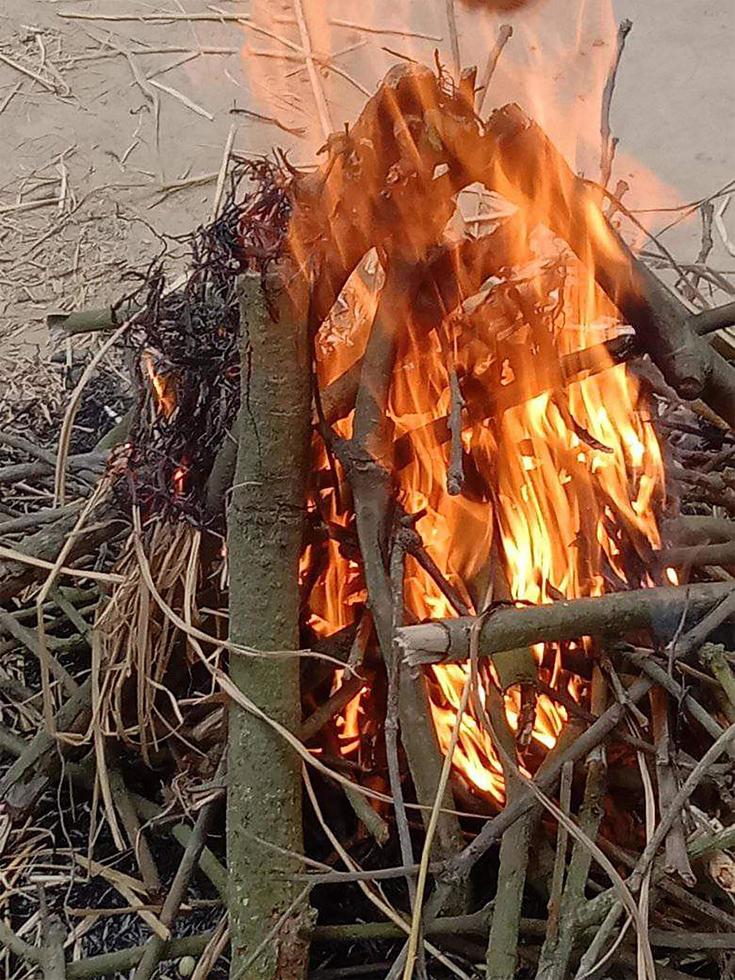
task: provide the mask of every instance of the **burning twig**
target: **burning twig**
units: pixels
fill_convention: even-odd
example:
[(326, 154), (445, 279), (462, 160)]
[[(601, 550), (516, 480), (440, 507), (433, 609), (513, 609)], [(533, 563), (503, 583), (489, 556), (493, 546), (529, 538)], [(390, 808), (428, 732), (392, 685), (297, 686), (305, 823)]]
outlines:
[(513, 35), (513, 30), (512, 26), (505, 24), (500, 26), (496, 40), (489, 53), (485, 68), (481, 76), (475, 97), (475, 106), (478, 116), (482, 113), (491, 81), (504, 47)]
[(553, 175), (551, 191), (555, 197), (549, 213), (555, 232), (566, 240), (581, 260), (593, 262), (597, 282), (635, 329), (640, 339), (671, 385), (686, 399), (700, 397), (730, 424), (735, 423), (735, 370), (708, 345), (700, 342), (690, 328), (690, 313), (633, 254), (602, 215), (591, 190), (574, 174), (537, 125), (531, 122), (517, 106), (507, 106), (492, 115), (488, 125), (488, 146), (477, 162), (477, 174), (486, 184), (511, 200), (524, 204), (533, 214), (535, 189), (541, 182), (541, 171)]
[(453, 496), (461, 493), (464, 482), (462, 430), (462, 412), (466, 404), (462, 394), (456, 369), (452, 367), (449, 373), (450, 386), (451, 408), (449, 419), (449, 428), (451, 439), (451, 449), (450, 464), (447, 476), (447, 492)]

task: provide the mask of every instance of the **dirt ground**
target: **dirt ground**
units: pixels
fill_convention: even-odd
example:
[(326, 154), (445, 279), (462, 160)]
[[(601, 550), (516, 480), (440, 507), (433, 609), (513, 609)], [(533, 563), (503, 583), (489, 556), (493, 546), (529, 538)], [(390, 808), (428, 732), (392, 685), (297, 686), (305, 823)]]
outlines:
[[(404, 55), (432, 62), (434, 50), (451, 66), (451, 47), (444, 0), (367, 0), (301, 0), (309, 23), (307, 43), (288, 0), (253, 0), (249, 3), (172, 0), (165, 4), (129, 0), (1, 0), (0, 17), (0, 352), (7, 357), (30, 344), (49, 352), (44, 315), (116, 300), (128, 287), (125, 276), (146, 266), (164, 247), (175, 257), (183, 252), (178, 237), (208, 219), (225, 142), (233, 124), (235, 151), (248, 155), (284, 146), (295, 163), (310, 163), (326, 132), (352, 119), (387, 68)], [(612, 119), (620, 144), (613, 181), (622, 176), (631, 185), (628, 206), (653, 207), (697, 199), (718, 189), (733, 177), (735, 62), (731, 56), (735, 25), (733, 0), (615, 0), (614, 11), (605, 0), (537, 0), (533, 3), (455, 1), (462, 63), (483, 65), (500, 23), (511, 23), (515, 32), (502, 57), (486, 107), (512, 99), (528, 104), (580, 169), (594, 176), (599, 144), (599, 100), (619, 18), (629, 16), (634, 22), (619, 74)], [(697, 253), (697, 221), (688, 234), (674, 239), (685, 259)], [(713, 266), (735, 265), (721, 237), (716, 236)], [(312, 78), (304, 60), (303, 44), (311, 43), (316, 59)], [(122, 18), (167, 13), (176, 18), (167, 23)], [(273, 121), (231, 111), (234, 107), (255, 110)], [(314, 83), (323, 96), (321, 114), (317, 109)], [(210, 18), (186, 21), (184, 11)], [(406, 37), (405, 29), (427, 36)]]

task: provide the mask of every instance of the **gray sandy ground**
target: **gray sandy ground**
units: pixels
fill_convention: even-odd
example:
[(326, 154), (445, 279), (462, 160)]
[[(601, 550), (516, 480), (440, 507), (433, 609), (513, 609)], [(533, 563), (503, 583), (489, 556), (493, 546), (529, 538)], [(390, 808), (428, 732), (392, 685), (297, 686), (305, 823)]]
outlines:
[[(271, 35), (235, 23), (72, 20), (60, 16), (67, 10), (98, 14), (212, 11), (203, 0), (171, 0), (167, 5), (137, 0), (1, 0), (0, 5), (0, 53), (38, 74), (46, 85), (0, 58), (0, 339), (0, 351), (21, 342), (46, 343), (43, 315), (51, 308), (73, 308), (116, 299), (125, 288), (121, 281), (127, 269), (144, 268), (162, 246), (161, 235), (182, 235), (208, 218), (223, 147), (231, 124), (236, 124), (235, 150), (260, 154), (277, 145), (289, 149), (293, 162), (308, 163), (324, 139), (309, 78), (296, 51), (272, 35), (301, 43), (287, 0), (219, 1), (219, 11), (253, 16)], [(617, 0), (612, 11), (605, 0), (543, 0), (502, 12), (491, 2), (470, 7), (456, 0), (462, 62), (482, 65), (501, 22), (511, 23), (516, 31), (501, 61), (486, 108), (513, 98), (534, 108), (578, 168), (595, 177), (598, 157), (599, 98), (617, 21), (625, 15), (635, 21), (619, 75), (612, 120), (621, 145), (613, 177), (629, 181), (629, 206), (648, 207), (696, 199), (714, 191), (733, 177), (735, 78), (735, 7), (730, 0)], [(336, 129), (352, 119), (386, 70), (402, 53), (432, 63), (435, 48), (448, 63), (450, 51), (444, 0), (304, 1), (316, 53), (353, 48), (334, 59), (342, 74), (318, 69), (331, 123)], [(153, 78), (197, 104), (212, 120), (143, 78), (187, 56), (183, 53), (134, 55), (133, 66), (124, 55), (78, 60), (108, 43), (122, 49), (181, 47), (195, 53), (204, 45), (232, 48), (229, 54), (202, 54)], [(327, 23), (328, 17), (394, 30), (408, 28), (434, 37), (420, 38), (366, 32)], [(695, 257), (699, 230), (694, 219), (685, 234), (673, 233), (679, 256)], [(254, 109), (302, 132), (297, 138), (273, 124), (229, 111), (235, 106)], [(719, 238), (711, 264), (726, 270), (735, 265)], [(27, 209), (29, 202), (58, 198), (63, 189), (63, 202)], [(152, 95), (160, 100), (158, 141)], [(262, 56), (263, 51), (287, 53), (288, 61)]]

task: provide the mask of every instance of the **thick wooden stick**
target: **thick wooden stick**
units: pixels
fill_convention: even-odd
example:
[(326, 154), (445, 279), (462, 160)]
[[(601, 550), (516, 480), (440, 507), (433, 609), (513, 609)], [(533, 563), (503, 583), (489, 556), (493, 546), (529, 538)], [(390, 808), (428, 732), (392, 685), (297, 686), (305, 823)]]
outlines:
[[(272, 321), (258, 275), (246, 275), (241, 284), (242, 406), (238, 424), (239, 448), (229, 521), (230, 605), (230, 639), (265, 649), (298, 649), (299, 602), (298, 565), (302, 542), (310, 421), (310, 362), (305, 319), (306, 301), (285, 262), (274, 274), (273, 305), (279, 310), (278, 322)], [(246, 966), (247, 956), (300, 893), (294, 877), (301, 869), (299, 860), (289, 855), (303, 853), (300, 765), (297, 754), (260, 718), (233, 704), (229, 716), (227, 827), (233, 980), (277, 980), (287, 967), (293, 980), (306, 974), (311, 916), (307, 905), (301, 902), (256, 961)], [(230, 677), (266, 714), (295, 733), (300, 727), (299, 659), (266, 660), (230, 654)], [(275, 848), (262, 847), (257, 838), (273, 843)], [(285, 282), (290, 283), (293, 294), (285, 292)]]
[[(652, 588), (604, 595), (599, 597), (563, 600), (546, 605), (514, 608), (500, 608), (485, 620), (480, 634), (479, 655), (483, 656), (540, 642), (575, 639), (587, 635), (621, 634), (634, 629), (651, 629), (662, 635), (670, 628), (673, 633), (684, 609), (690, 617), (706, 611), (733, 591), (729, 583), (701, 583), (687, 586)], [(469, 636), (473, 620), (467, 616), (451, 620), (432, 621), (420, 625), (403, 627), (396, 632), (409, 665), (463, 661), (469, 657)]]

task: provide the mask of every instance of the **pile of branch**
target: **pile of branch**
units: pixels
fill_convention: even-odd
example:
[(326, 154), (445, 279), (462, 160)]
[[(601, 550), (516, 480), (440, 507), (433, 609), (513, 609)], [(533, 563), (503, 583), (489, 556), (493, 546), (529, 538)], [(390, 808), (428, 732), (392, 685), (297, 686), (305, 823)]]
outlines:
[[(575, 176), (541, 130), (515, 105), (477, 119), (472, 71), (455, 84), (441, 72), (415, 65), (393, 69), (353, 126), (327, 143), (325, 163), (308, 175), (281, 167), (234, 168), (230, 196), (217, 222), (194, 237), (193, 272), (185, 287), (168, 289), (158, 269), (149, 278), (115, 333), (132, 347), (137, 402), (96, 489), (92, 459), (35, 451), (39, 473), (75, 499), (2, 522), (2, 748), (11, 763), (0, 779), (4, 848), (1, 935), (8, 965), (58, 980), (130, 972), (144, 980), (175, 958), (183, 975), (221, 976), (229, 949), (232, 977), (271, 980), (383, 973), (392, 978), (460, 976), (512, 980), (519, 969), (542, 980), (599, 974), (677, 978), (715, 974), (734, 942), (732, 830), (730, 774), (735, 730), (735, 590), (735, 369), (707, 342), (707, 331), (732, 320), (732, 310), (692, 312), (627, 246), (601, 209), (600, 190)], [(607, 594), (527, 607), (512, 601), (496, 534), (475, 581), (458, 583), (443, 571), (398, 488), (428, 443), (444, 452), (448, 493), (488, 503), (494, 479), (461, 441), (463, 431), (499, 425), (504, 413), (546, 391), (562, 405), (569, 383), (629, 361), (668, 449), (673, 504), (657, 551), (620, 518), (614, 534), (628, 560), (628, 583), (606, 569)], [(530, 233), (540, 218), (534, 191), (542, 174), (553, 175), (553, 232), (594, 275), (620, 317), (621, 329), (597, 344), (561, 356), (554, 342), (557, 310), (533, 301), (523, 269), (535, 259)], [(397, 436), (389, 408), (403, 365), (441, 358), (450, 398), (447, 416)], [(504, 785), (504, 806), (470, 786), (451, 769), (463, 716), (491, 739)], [(518, 210), (480, 237), (444, 238), (459, 192), (474, 182), (505, 196)], [(337, 304), (354, 293), (373, 295), (375, 309), (353, 328), (359, 355), (343, 373), (330, 371), (327, 327)], [(431, 717), (432, 664), (467, 663), (450, 744), (441, 750)], [(63, 809), (82, 799), (90, 852), (61, 819), (53, 865), (38, 821), (47, 818), (53, 789)], [(414, 565), (431, 579), (456, 616), (419, 623), (406, 589)], [(342, 629), (318, 630), (314, 593), (331, 567), (344, 575)], [(543, 696), (563, 711), (567, 721), (548, 753), (528, 741)], [(133, 939), (96, 954), (91, 939), (124, 913)], [(512, 359), (515, 381), (489, 388), (476, 365)], [(342, 752), (346, 709), (364, 692), (356, 749)], [(563, 291), (569, 263), (553, 258), (539, 272), (550, 296)], [(565, 423), (593, 451), (605, 451), (567, 410)], [(7, 432), (2, 444), (32, 455), (30, 444)], [(518, 693), (518, 724), (511, 727), (504, 703)], [(512, 337), (528, 329), (536, 357)], [(82, 378), (61, 432), (71, 430)], [(182, 851), (157, 843), (160, 834), (173, 834)], [(539, 666), (529, 648), (541, 642), (546, 652)], [(107, 890), (82, 900), (94, 880)]]

